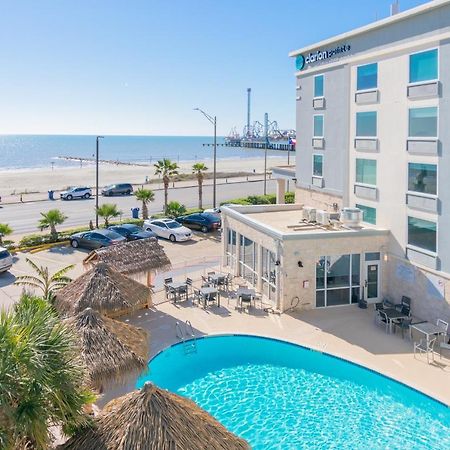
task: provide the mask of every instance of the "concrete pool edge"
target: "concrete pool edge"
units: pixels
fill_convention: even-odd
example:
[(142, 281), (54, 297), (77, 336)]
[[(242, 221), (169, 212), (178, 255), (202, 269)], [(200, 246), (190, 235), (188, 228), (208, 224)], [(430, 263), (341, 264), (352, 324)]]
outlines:
[(414, 391), (443, 406), (450, 409), (450, 404), (429, 392), (427, 390), (405, 382), (391, 375), (385, 373), (361, 363), (347, 358), (347, 357), (337, 354), (332, 353), (287, 340), (266, 335), (245, 333), (231, 333), (212, 333), (176, 342), (167, 346), (156, 353), (148, 360), (147, 366), (159, 355), (169, 349), (181, 345), (185, 342), (210, 338), (227, 337), (249, 337), (258, 338), (275, 341), (304, 349), (310, 351), (322, 354), (335, 359), (351, 364), (360, 368), (371, 372)]

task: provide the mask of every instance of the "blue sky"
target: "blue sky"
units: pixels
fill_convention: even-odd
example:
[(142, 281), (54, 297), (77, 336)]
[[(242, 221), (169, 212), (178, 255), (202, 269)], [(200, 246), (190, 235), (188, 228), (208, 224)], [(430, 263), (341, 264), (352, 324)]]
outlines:
[[(287, 56), (289, 51), (387, 16), (391, 0), (168, 0), (0, 0), (0, 133), (61, 134), (208, 135), (211, 131), (209, 123), (193, 108), (197, 106), (218, 117), (218, 134), (227, 135), (233, 125), (241, 131), (246, 119), (246, 89), (251, 86), (253, 97), (252, 119), (263, 120), (264, 111), (283, 128), (293, 128), (295, 121), (295, 93), (294, 62)], [(401, 0), (401, 11), (427, 2), (423, 0)]]

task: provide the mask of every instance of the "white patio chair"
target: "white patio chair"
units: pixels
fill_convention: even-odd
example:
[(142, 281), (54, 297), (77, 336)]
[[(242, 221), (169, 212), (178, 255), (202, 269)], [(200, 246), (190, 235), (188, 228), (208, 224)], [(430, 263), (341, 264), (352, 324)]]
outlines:
[(425, 337), (418, 342), (414, 342), (414, 358), (416, 358), (416, 352), (422, 353), (426, 353), (427, 357), (427, 362), (429, 365), (429, 358), (431, 352), (432, 359), (434, 362), (434, 348), (437, 338), (434, 338), (428, 341)]

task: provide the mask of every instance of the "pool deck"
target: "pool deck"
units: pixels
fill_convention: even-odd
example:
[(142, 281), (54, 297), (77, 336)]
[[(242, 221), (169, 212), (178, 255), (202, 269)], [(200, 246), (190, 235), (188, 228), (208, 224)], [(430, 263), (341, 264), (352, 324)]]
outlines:
[[(298, 344), (354, 362), (404, 383), (450, 406), (450, 355), (447, 351), (440, 360), (439, 355), (435, 355), (435, 362), (429, 365), (424, 354), (415, 359), (413, 353), (413, 344), (408, 338), (402, 339), (400, 334), (386, 334), (383, 327), (375, 326), (373, 309), (362, 310), (355, 305), (279, 315), (267, 313), (258, 308), (247, 313), (234, 310), (235, 301), (224, 298), (220, 307), (212, 306), (207, 311), (188, 302), (175, 305), (165, 302), (149, 310), (140, 311), (125, 320), (130, 323), (149, 330), (151, 334), (151, 357), (168, 346), (179, 342), (176, 336), (175, 325), (177, 321), (191, 321), (196, 337), (219, 334), (248, 334), (275, 338)], [(129, 391), (134, 387), (136, 376), (125, 385), (108, 388), (99, 402), (100, 407), (110, 399)]]

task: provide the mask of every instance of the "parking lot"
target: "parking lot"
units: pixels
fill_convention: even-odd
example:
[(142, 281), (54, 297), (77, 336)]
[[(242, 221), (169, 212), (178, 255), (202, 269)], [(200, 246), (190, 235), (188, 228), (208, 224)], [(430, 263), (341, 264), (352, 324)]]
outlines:
[[(49, 267), (50, 274), (68, 265), (75, 265), (74, 269), (68, 274), (73, 279), (78, 277), (84, 270), (82, 262), (89, 252), (88, 250), (74, 249), (68, 246), (58, 246), (34, 254), (26, 253), (19, 253), (14, 256), (14, 264), (10, 271), (0, 274), (0, 307), (8, 307), (18, 299), (23, 288), (14, 284), (17, 276), (33, 274), (32, 270), (26, 261), (27, 257), (40, 266)], [(159, 240), (171, 262), (174, 270), (183, 270), (187, 267), (197, 265), (212, 265), (217, 263), (221, 254), (220, 233), (198, 233), (194, 232), (192, 241), (173, 243), (163, 239)]]

